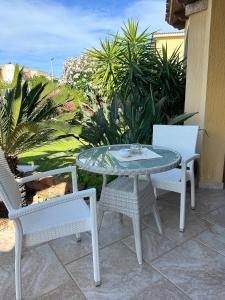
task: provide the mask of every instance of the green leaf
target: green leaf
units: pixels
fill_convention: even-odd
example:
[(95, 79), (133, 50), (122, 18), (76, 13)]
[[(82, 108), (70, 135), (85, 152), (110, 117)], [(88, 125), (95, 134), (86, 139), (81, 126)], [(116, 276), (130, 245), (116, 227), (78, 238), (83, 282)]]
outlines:
[(193, 113), (185, 113), (178, 116), (177, 116), (168, 122), (169, 125), (173, 125), (182, 123), (193, 116), (197, 114), (199, 112), (195, 112)]

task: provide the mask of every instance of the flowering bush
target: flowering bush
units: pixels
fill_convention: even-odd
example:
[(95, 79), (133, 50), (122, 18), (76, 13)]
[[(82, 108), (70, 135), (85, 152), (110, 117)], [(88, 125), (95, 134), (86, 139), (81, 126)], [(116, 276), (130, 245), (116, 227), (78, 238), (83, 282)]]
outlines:
[(78, 90), (83, 91), (87, 96), (96, 95), (97, 95), (99, 91), (97, 87), (93, 85), (92, 80), (92, 75), (95, 71), (93, 65), (90, 60), (84, 55), (82, 55), (82, 56), (69, 59), (64, 62), (64, 68), (63, 75), (61, 81), (63, 83), (72, 86)]
[(70, 112), (74, 112), (76, 108), (75, 103), (73, 101), (69, 101), (65, 103), (64, 102), (63, 107), (64, 111)]

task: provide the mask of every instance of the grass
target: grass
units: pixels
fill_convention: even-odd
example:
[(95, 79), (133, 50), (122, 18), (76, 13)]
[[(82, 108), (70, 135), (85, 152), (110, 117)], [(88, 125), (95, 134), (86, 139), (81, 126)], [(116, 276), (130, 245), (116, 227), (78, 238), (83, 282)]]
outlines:
[[(19, 156), (19, 164), (30, 165), (40, 165), (38, 171), (47, 171), (53, 169), (67, 166), (75, 163), (75, 159), (77, 155), (80, 151), (82, 144), (76, 139), (72, 137), (67, 138), (48, 143), (36, 148), (26, 152)], [(73, 134), (80, 134), (80, 127), (74, 127)]]
[(45, 171), (66, 166), (76, 163), (75, 162), (76, 155), (80, 152), (81, 143), (77, 140), (73, 138), (65, 138), (67, 139), (60, 140), (46, 144), (40, 147), (38, 147), (22, 154), (19, 158), (19, 163), (26, 165), (40, 165), (39, 171)]
[[(77, 155), (82, 151), (82, 145), (79, 141), (74, 138), (68, 138), (64, 139), (49, 143), (26, 152), (19, 156), (19, 164), (28, 165), (39, 165), (38, 171), (41, 172), (55, 169), (75, 164), (75, 160)], [(101, 192), (102, 179), (101, 175), (94, 174), (84, 171), (78, 169), (78, 184), (83, 186), (86, 188), (95, 187), (99, 196), (100, 190)]]

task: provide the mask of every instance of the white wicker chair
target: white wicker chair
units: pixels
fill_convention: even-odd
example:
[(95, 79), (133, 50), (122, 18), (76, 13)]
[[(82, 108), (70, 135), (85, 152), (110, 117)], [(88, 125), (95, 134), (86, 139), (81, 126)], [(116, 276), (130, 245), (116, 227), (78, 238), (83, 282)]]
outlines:
[[(92, 237), (93, 264), (94, 272), (94, 280), (96, 286), (100, 284), (99, 255), (98, 242), (98, 236), (96, 214), (96, 190), (92, 188), (84, 191), (77, 191), (77, 187), (76, 168), (73, 166), (45, 172), (29, 176), (16, 180), (10, 170), (2, 150), (0, 148), (0, 198), (5, 204), (9, 212), (9, 218), (13, 220), (15, 224), (16, 230), (15, 257), (15, 273), (16, 295), (16, 300), (22, 300), (21, 269), (21, 259), (22, 245), (27, 247), (39, 244), (54, 239), (69, 235), (74, 234), (79, 238), (80, 232), (91, 231)], [(35, 180), (41, 177), (72, 172), (72, 177), (73, 193), (58, 197), (36, 204), (25, 207), (20, 207), (21, 197), (18, 185)], [(90, 210), (84, 199), (84, 197), (90, 197)]]
[(185, 226), (185, 213), (186, 191), (186, 182), (189, 181), (191, 182), (191, 206), (193, 210), (195, 207), (195, 188), (194, 165), (194, 160), (200, 157), (200, 155), (196, 153), (196, 148), (199, 126), (190, 126), (168, 125), (153, 125), (153, 140), (152, 144), (156, 146), (161, 146), (168, 147), (177, 151), (181, 154), (182, 159), (181, 164), (181, 168), (176, 168), (169, 171), (151, 175), (152, 183), (154, 187), (156, 198), (157, 194), (156, 188), (160, 189), (167, 190), (175, 192), (180, 193), (180, 221), (179, 230), (183, 233)]

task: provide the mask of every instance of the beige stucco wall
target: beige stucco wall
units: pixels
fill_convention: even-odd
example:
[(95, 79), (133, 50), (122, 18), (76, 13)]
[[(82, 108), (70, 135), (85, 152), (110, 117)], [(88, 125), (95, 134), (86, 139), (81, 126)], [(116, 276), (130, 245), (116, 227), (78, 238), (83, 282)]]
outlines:
[[(204, 129), (205, 110), (205, 106), (207, 85), (208, 61), (209, 42), (210, 30), (210, 10), (206, 10), (199, 13), (193, 14), (189, 19), (186, 25), (186, 31), (188, 40), (187, 63), (187, 77), (186, 88), (185, 111), (188, 112), (199, 112), (195, 116), (187, 121), (187, 123), (199, 125), (201, 129)], [(200, 135), (199, 148), (201, 144), (201, 138), (204, 134), (204, 130), (200, 131)]]
[(154, 36), (156, 40), (156, 47), (159, 51), (161, 50), (163, 45), (165, 46), (167, 45), (168, 56), (170, 57), (176, 48), (180, 47), (179, 50), (181, 57), (183, 57), (184, 49), (184, 34), (180, 36), (175, 35), (171, 34), (170, 37), (168, 34), (164, 36), (159, 34), (157, 37), (157, 34)]
[(223, 185), (224, 159), (225, 147), (225, 49), (225, 35), (224, 31), (225, 25), (225, 1), (219, 1), (209, 0), (207, 10), (191, 15), (187, 24), (188, 30), (188, 60), (185, 110), (189, 112), (194, 111), (199, 111), (198, 115), (188, 121), (188, 123), (192, 123), (199, 124), (201, 128), (205, 130), (207, 134), (202, 131), (199, 146), (201, 152), (200, 169), (200, 185), (207, 187), (212, 187), (221, 188)]
[(202, 181), (210, 181), (212, 177), (217, 182), (223, 181), (225, 145), (225, 31), (225, 1), (212, 1), (211, 18), (209, 51), (208, 70), (207, 92), (205, 110), (205, 124), (208, 133), (208, 137), (204, 137), (204, 144), (203, 157), (204, 161), (207, 161), (207, 164), (202, 165)]

